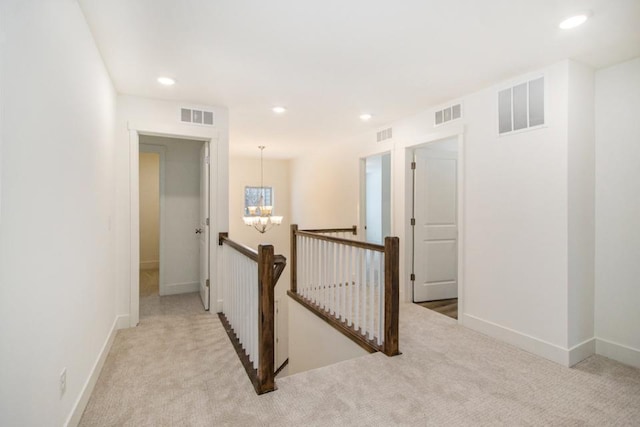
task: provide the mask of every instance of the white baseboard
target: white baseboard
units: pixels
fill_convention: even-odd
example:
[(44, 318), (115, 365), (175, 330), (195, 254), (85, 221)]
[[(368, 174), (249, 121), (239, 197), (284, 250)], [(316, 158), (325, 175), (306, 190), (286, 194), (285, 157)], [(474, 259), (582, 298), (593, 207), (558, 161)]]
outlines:
[(640, 349), (633, 348), (617, 343), (599, 338), (596, 338), (596, 354), (604, 356), (622, 363), (636, 368), (640, 368)]
[(593, 355), (596, 354), (596, 338), (591, 338), (573, 347), (568, 350), (568, 366), (572, 366)]
[[(570, 359), (569, 350), (553, 344), (514, 330), (468, 314), (463, 314), (463, 325), (469, 328), (508, 343), (533, 354), (537, 355), (565, 366), (570, 366)], [(580, 351), (582, 350), (576, 350), (576, 358)]]
[(157, 260), (153, 261), (140, 261), (140, 269), (143, 270), (150, 270), (159, 269), (159, 262), (160, 261)]
[(184, 283), (179, 283), (160, 285), (160, 295), (162, 296), (179, 294), (195, 292), (199, 291), (200, 287), (200, 282), (188, 282)]
[(75, 403), (71, 412), (64, 425), (74, 427), (78, 425), (97, 381), (101, 372), (114, 340), (117, 330), (123, 327), (119, 325), (129, 325), (128, 316), (116, 316), (113, 323), (111, 330), (101, 350), (88, 378), (85, 383), (79, 396)]
[(126, 314), (128, 315), (118, 315), (116, 319), (117, 324), (116, 325), (116, 329), (123, 329), (131, 327), (130, 322), (130, 315)]

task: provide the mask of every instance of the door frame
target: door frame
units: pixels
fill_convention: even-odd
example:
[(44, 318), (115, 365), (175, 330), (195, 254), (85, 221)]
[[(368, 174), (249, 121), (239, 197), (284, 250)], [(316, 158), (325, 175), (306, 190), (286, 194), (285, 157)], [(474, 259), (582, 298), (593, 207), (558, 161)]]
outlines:
[(383, 156), (388, 153), (389, 157), (389, 235), (393, 237), (393, 220), (394, 216), (393, 207), (393, 159), (393, 150), (387, 150), (370, 154), (360, 157), (359, 179), (358, 180), (359, 184), (360, 200), (358, 204), (358, 230), (360, 230), (360, 240), (366, 241), (367, 237), (367, 233), (366, 229), (367, 223), (367, 159), (371, 157)]
[[(137, 326), (139, 322), (139, 269), (140, 257), (139, 250), (140, 246), (139, 229), (139, 156), (140, 144), (139, 139), (140, 135), (193, 140), (209, 143), (209, 150), (210, 164), (217, 164), (218, 152), (218, 139), (199, 135), (195, 130), (193, 134), (179, 134), (156, 131), (148, 128), (134, 127), (129, 124), (129, 163), (130, 215), (130, 263), (129, 267), (130, 299), (129, 307), (130, 311), (129, 323), (131, 328)], [(217, 251), (211, 250), (211, 242), (217, 242), (217, 238), (212, 240), (211, 236), (217, 236), (219, 231), (216, 219), (210, 218), (209, 235), (209, 274), (210, 278), (209, 299), (209, 308), (212, 300), (217, 301), (217, 280), (213, 281), (210, 277), (217, 277), (218, 270)], [(214, 208), (218, 205), (217, 173), (209, 172), (209, 213), (218, 211)]]
[(390, 202), (389, 235), (394, 236), (394, 191), (394, 152), (392, 148), (388, 150), (378, 151), (366, 154), (359, 157), (359, 192), (358, 215), (358, 236), (360, 240), (365, 241), (366, 237), (366, 159), (371, 157), (380, 156), (387, 154), (390, 156), (390, 195), (389, 193)]
[[(405, 209), (407, 213), (405, 223), (405, 249), (410, 256), (405, 257), (405, 269), (410, 275), (413, 271), (413, 267), (415, 254), (414, 235), (411, 219), (414, 213), (415, 184), (413, 171), (411, 167), (417, 149), (425, 147), (432, 143), (453, 139), (457, 139), (458, 158), (457, 165), (457, 187), (458, 191), (457, 198), (458, 243), (457, 252), (458, 318), (458, 324), (462, 324), (465, 311), (465, 289), (464, 266), (465, 244), (464, 209), (465, 179), (465, 147), (463, 130), (448, 135), (436, 134), (423, 138), (420, 143), (405, 147)], [(408, 302), (413, 302), (413, 281), (408, 280), (405, 290)]]

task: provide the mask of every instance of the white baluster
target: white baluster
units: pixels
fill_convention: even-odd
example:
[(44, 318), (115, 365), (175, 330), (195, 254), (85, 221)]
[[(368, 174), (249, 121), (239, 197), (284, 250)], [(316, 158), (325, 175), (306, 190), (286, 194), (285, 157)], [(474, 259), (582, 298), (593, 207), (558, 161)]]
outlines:
[(384, 253), (380, 252), (378, 255), (378, 272), (379, 270), (378, 279), (378, 308), (379, 312), (378, 319), (378, 345), (382, 344), (384, 340), (384, 294), (385, 290), (384, 285)]
[(336, 318), (342, 319), (342, 287), (340, 284), (340, 265), (342, 260), (340, 258), (340, 252), (342, 248), (342, 245), (334, 245), (334, 249), (336, 254), (336, 262), (333, 268), (333, 283), (335, 284), (336, 296)]
[(359, 296), (359, 285), (361, 278), (359, 267), (359, 255), (361, 248), (347, 247), (346, 248), (348, 251), (353, 252), (353, 255), (351, 263), (353, 270), (352, 274), (353, 280), (348, 284), (352, 289), (352, 296), (353, 312), (352, 321), (354, 329), (358, 330), (360, 323), (359, 314), (359, 307), (360, 303)]
[(374, 308), (375, 304), (375, 291), (374, 287), (375, 279), (375, 251), (369, 251), (371, 255), (370, 256), (370, 268), (369, 266), (370, 273), (369, 284), (368, 282), (369, 290), (369, 302), (370, 300), (369, 309), (369, 327), (370, 335), (369, 337), (372, 341), (374, 338), (374, 316), (375, 312)]
[(358, 293), (358, 300), (359, 308), (358, 319), (360, 330), (363, 331), (366, 329), (366, 302), (363, 298), (365, 289), (364, 285), (366, 282), (366, 271), (364, 268), (364, 249), (356, 248), (358, 256), (356, 261), (359, 274)]

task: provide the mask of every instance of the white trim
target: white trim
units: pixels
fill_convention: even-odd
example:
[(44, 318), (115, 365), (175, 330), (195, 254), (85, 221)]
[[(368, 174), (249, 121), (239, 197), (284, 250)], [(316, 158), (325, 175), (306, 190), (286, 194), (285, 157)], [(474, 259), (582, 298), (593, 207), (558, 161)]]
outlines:
[[(463, 314), (464, 320), (464, 326), (512, 345), (528, 352), (568, 367), (570, 360), (570, 350), (534, 337), (497, 324), (477, 317), (469, 314)], [(584, 345), (588, 350), (589, 340), (571, 349), (575, 351), (575, 357), (584, 354), (586, 350), (580, 347)]]
[(130, 152), (130, 234), (130, 327), (137, 327), (139, 320), (139, 266), (140, 262), (139, 249), (139, 136), (138, 132), (134, 130), (129, 130)]
[(200, 288), (200, 281), (194, 282), (187, 282), (181, 283), (165, 284), (164, 289), (160, 291), (160, 296), (180, 294), (186, 293), (199, 292)]
[[(198, 127), (193, 127), (193, 134), (176, 134), (171, 128), (161, 124), (156, 125), (151, 128), (140, 127), (128, 122), (130, 151), (129, 171), (130, 175), (130, 300), (129, 308), (130, 310), (129, 327), (136, 327), (139, 321), (139, 182), (139, 135), (147, 135), (181, 139), (186, 139), (209, 142), (210, 149), (209, 153), (210, 165), (215, 164), (216, 168), (209, 176), (210, 228), (209, 226), (210, 241), (217, 241), (219, 230), (218, 219), (213, 217), (212, 212), (220, 213), (217, 207), (219, 203), (218, 194), (219, 153), (219, 143), (217, 133), (214, 137), (210, 133), (206, 134)], [(209, 263), (210, 267), (210, 277), (215, 277), (219, 279), (220, 263), (217, 251), (210, 251)], [(217, 281), (211, 281), (209, 292), (209, 299), (217, 300)], [(214, 240), (210, 236), (215, 236)], [(216, 271), (211, 271), (212, 267)], [(162, 261), (160, 267), (162, 270)]]
[(116, 319), (117, 323), (116, 329), (124, 329), (129, 327), (130, 323), (130, 316), (125, 314), (126, 315), (118, 315)]
[(568, 350), (568, 366), (573, 366), (578, 363), (595, 354), (596, 352), (596, 338), (590, 338), (579, 344), (573, 347)]
[(607, 340), (599, 338), (596, 338), (596, 354), (604, 356), (622, 363), (636, 368), (640, 368), (640, 350)]
[(120, 315), (115, 317), (112, 327), (100, 352), (97, 359), (92, 368), (91, 372), (84, 385), (64, 425), (67, 426), (77, 426), (79, 423), (90, 398), (96, 383), (99, 377), (116, 335), (117, 330), (128, 326), (128, 316), (124, 315)]
[[(366, 224), (366, 160), (371, 157), (378, 156), (389, 155), (390, 169), (389, 174), (390, 184), (390, 191), (389, 196), (390, 200), (389, 219), (389, 235), (394, 237), (394, 219), (395, 215), (394, 210), (394, 195), (395, 191), (394, 186), (394, 159), (395, 154), (393, 149), (389, 149), (366, 155), (359, 158), (359, 202), (357, 207), (359, 240), (366, 241), (366, 232), (365, 228)], [(403, 292), (402, 287), (399, 292)]]
[(454, 127), (454, 128), (431, 134), (422, 138), (420, 143), (405, 147), (405, 206), (406, 210), (405, 233), (404, 239), (405, 243), (405, 252), (409, 255), (404, 258), (404, 265), (406, 274), (405, 301), (413, 302), (413, 283), (409, 278), (414, 249), (410, 219), (412, 214), (411, 210), (414, 197), (413, 172), (409, 167), (414, 158), (415, 150), (434, 142), (456, 138), (457, 142), (457, 224), (458, 228), (457, 253), (458, 309), (458, 324), (462, 325), (465, 311), (465, 279), (464, 275), (465, 249), (465, 210), (465, 154), (464, 127)]
[(159, 269), (160, 261), (158, 260), (153, 260), (151, 261), (140, 261), (140, 270), (150, 270)]

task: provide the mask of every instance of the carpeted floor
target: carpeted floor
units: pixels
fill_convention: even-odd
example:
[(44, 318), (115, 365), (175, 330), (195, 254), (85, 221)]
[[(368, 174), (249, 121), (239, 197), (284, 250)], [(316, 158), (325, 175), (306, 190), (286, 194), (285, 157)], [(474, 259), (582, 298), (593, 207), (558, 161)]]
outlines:
[(389, 358), (379, 353), (279, 379), (277, 391), (261, 396), (256, 395), (217, 317), (204, 312), (196, 294), (162, 297), (141, 312), (147, 313), (137, 329), (120, 330), (80, 424), (84, 426), (245, 426), (263, 425), (286, 426), (387, 426), (395, 425), (464, 426), (490, 425), (526, 426), (636, 426), (640, 425), (640, 371), (598, 356), (591, 357), (573, 369), (568, 369), (457, 325), (456, 321), (412, 304), (401, 304), (400, 357)]

